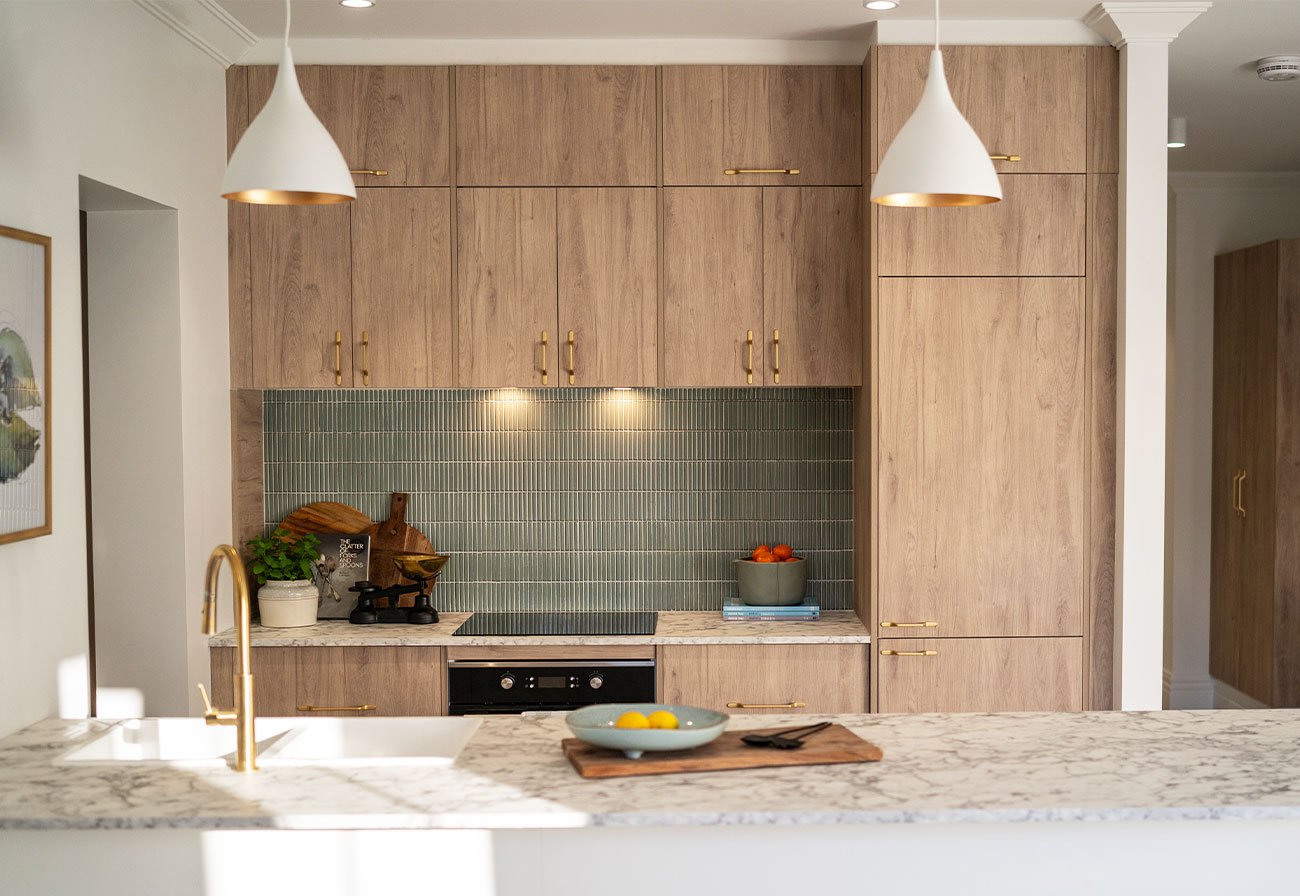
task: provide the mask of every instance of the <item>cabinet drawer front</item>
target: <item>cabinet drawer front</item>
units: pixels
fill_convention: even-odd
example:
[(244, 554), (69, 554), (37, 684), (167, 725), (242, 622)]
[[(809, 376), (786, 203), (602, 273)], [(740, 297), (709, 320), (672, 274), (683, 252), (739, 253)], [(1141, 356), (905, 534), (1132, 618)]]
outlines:
[(933, 639), (881, 640), (873, 646), (879, 651), (877, 708), (882, 712), (959, 712), (1082, 711), (1083, 651), (1082, 638), (981, 638)]
[(1085, 268), (1086, 177), (1081, 175), (1005, 175), (1000, 178), (1005, 196), (1002, 202), (967, 209), (882, 207), (878, 215), (878, 265), (880, 276), (1084, 276)]
[[(255, 647), (250, 652), (254, 682), (254, 708), (256, 716), (297, 716), (298, 680), (297, 648)], [(232, 647), (210, 648), (211, 682), (211, 700), (216, 707), (229, 708), (234, 706), (234, 676), (236, 669), (236, 649)]]
[[(670, 66), (663, 68), (663, 168), (665, 184), (739, 186), (768, 185), (857, 185), (862, 183), (861, 70), (859, 66)], [(797, 173), (748, 173), (744, 169), (797, 169)]]
[(298, 694), (297, 713), (304, 715), (331, 715), (418, 716), (443, 714), (445, 670), (442, 647), (298, 647)]
[(672, 645), (660, 647), (661, 700), (666, 703), (694, 705), (732, 713), (848, 713), (866, 712), (867, 644), (829, 645)]

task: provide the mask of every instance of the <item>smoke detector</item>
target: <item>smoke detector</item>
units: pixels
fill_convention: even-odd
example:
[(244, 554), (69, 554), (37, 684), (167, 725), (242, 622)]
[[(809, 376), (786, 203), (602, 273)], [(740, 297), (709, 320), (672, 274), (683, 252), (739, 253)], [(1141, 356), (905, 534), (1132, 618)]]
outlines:
[(1258, 60), (1256, 64), (1257, 73), (1260, 78), (1267, 81), (1286, 81), (1300, 79), (1300, 56), (1290, 55), (1279, 55), (1265, 57)]

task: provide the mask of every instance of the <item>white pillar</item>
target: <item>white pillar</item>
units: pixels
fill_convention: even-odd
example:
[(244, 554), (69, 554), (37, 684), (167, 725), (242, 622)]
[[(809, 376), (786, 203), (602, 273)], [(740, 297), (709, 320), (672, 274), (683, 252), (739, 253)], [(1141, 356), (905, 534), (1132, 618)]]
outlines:
[(1162, 699), (1165, 556), (1167, 341), (1167, 173), (1168, 65), (1169, 45), (1183, 29), (1211, 6), (1211, 2), (1104, 2), (1095, 7), (1085, 21), (1120, 50), (1121, 81), (1120, 114), (1118, 326), (1116, 601), (1116, 707), (1125, 710), (1161, 709)]

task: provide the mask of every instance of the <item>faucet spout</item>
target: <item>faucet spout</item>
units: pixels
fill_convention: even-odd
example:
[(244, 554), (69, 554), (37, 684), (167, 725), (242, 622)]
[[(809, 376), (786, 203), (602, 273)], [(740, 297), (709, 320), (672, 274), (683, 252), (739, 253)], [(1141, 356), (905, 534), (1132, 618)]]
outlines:
[(231, 567), (236, 629), (237, 661), (234, 677), (235, 706), (233, 710), (213, 708), (204, 691), (205, 717), (209, 725), (235, 725), (237, 729), (236, 770), (242, 772), (257, 771), (253, 682), (251, 667), (251, 597), (243, 564), (235, 548), (224, 543), (213, 550), (207, 566), (203, 610), (203, 632), (209, 635), (216, 634), (216, 603), (217, 587), (222, 564), (228, 562)]

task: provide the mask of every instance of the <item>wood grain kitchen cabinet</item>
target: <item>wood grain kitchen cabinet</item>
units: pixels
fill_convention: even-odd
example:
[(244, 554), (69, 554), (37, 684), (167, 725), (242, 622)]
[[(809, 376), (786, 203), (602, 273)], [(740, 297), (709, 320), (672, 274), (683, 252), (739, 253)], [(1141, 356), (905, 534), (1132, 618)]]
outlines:
[(555, 189), (482, 188), (457, 190), (457, 242), (459, 354), (459, 385), (468, 387), (555, 386), (561, 381), (561, 341), (558, 334), (557, 307), (556, 194)]
[[(293, 716), (298, 714), (296, 707), (299, 701), (298, 674), (298, 648), (254, 647), (250, 652), (254, 682), (254, 709), (257, 716)], [(236, 658), (236, 648), (210, 648), (211, 684), (211, 699), (214, 706), (231, 709), (234, 705), (234, 681)]]
[(798, 645), (661, 645), (658, 651), (661, 702), (701, 706), (724, 711), (748, 713), (858, 713), (867, 711), (867, 644), (802, 644)]
[(877, 706), (879, 712), (1077, 712), (1083, 709), (1083, 652), (1080, 638), (928, 638), (924, 639), (881, 639), (874, 645), (880, 653), (877, 677)]
[[(994, 161), (998, 171), (1010, 173), (1083, 173), (1087, 168), (1089, 141), (1087, 127), (1088, 69), (1086, 47), (1006, 46), (944, 46), (943, 51), (945, 70), (954, 100), (992, 155), (1020, 155), (1020, 161)], [(919, 101), (928, 69), (931, 46), (879, 46), (876, 76), (880, 85), (873, 134), (872, 171), (876, 170), (881, 158)]]
[(360, 189), (351, 209), (351, 250), (352, 260), (350, 336), (354, 354), (353, 381), (357, 386), (384, 388), (454, 387), (452, 346), (455, 323), (451, 295), (451, 190), (439, 188)]
[[(450, 184), (449, 147), (450, 93), (449, 69), (445, 66), (297, 66), (303, 96), (338, 144), (358, 186), (446, 186)], [(248, 68), (249, 115), (255, 117), (269, 97), (277, 70), (276, 66), (253, 66)], [(356, 173), (382, 171), (386, 174)]]
[[(654, 189), (618, 188), (559, 189), (557, 193), (558, 345), (562, 369), (560, 383), (578, 386), (654, 386), (657, 382), (658, 338), (658, 292), (657, 199)], [(571, 348), (568, 333), (574, 334)]]
[(654, 186), (657, 182), (655, 69), (649, 66), (490, 66), (469, 65), (456, 67), (456, 181), (463, 186)]
[(769, 353), (769, 382), (775, 385), (806, 386), (858, 386), (862, 383), (861, 320), (862, 313), (863, 249), (862, 205), (859, 188), (814, 187), (763, 189), (763, 261), (764, 335)]
[(881, 278), (878, 287), (878, 393), (877, 556), (879, 635), (910, 637), (1082, 635), (1088, 482), (1084, 392), (1084, 281), (1068, 278)]
[(1005, 175), (1000, 178), (1004, 194), (1004, 201), (968, 209), (883, 207), (878, 210), (876, 232), (878, 241), (877, 274), (884, 277), (971, 276), (1085, 276), (1086, 177), (1082, 175)]
[[(668, 185), (858, 185), (862, 183), (862, 78), (858, 66), (666, 66), (662, 68), (663, 182)], [(797, 169), (798, 174), (725, 173), (736, 169)]]

